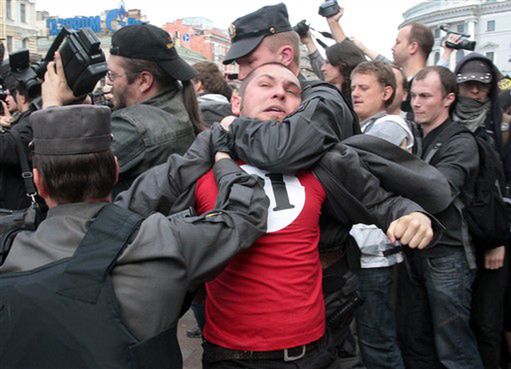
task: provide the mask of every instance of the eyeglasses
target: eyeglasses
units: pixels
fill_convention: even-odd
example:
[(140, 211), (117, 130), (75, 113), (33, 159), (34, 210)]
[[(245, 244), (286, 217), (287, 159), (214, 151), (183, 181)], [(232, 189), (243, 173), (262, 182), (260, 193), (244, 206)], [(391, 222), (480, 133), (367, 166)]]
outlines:
[(114, 81), (119, 77), (125, 76), (128, 74), (119, 74), (115, 73), (110, 70), (108, 70), (106, 74), (106, 76), (109, 80), (113, 82)]

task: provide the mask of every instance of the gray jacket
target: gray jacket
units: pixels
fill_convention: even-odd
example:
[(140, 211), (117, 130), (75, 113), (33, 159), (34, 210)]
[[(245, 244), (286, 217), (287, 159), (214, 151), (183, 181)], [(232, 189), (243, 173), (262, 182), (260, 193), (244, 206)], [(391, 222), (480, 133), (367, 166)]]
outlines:
[(118, 159), (120, 167), (119, 183), (116, 189), (125, 189), (141, 173), (154, 166), (165, 162), (169, 155), (173, 153), (184, 153), (194, 139), (194, 130), (187, 112), (184, 106), (181, 91), (177, 85), (173, 88), (166, 90), (142, 103), (114, 111), (112, 115), (112, 131), (113, 137), (112, 150)]
[[(150, 215), (141, 225), (137, 233), (119, 258), (112, 272), (114, 289), (126, 324), (139, 339), (146, 339), (176, 325), (186, 293), (219, 272), (236, 253), (249, 247), (266, 229), (266, 216), (268, 201), (262, 189), (255, 178), (246, 174), (230, 160), (222, 160), (214, 165), (215, 175), (219, 184), (219, 195), (216, 205), (217, 209), (198, 217), (171, 220), (160, 214)], [(90, 221), (106, 203), (77, 203), (58, 206), (50, 210), (47, 217), (35, 232), (24, 231), (17, 235), (5, 262), (0, 268), (0, 274), (30, 270), (72, 255), (84, 236)]]

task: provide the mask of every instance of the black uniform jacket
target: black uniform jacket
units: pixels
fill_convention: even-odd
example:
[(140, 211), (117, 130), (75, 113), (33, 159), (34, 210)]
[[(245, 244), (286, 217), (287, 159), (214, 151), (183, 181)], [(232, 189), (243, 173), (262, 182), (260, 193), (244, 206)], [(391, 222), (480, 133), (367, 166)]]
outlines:
[[(376, 224), (382, 229), (387, 229), (391, 222), (399, 217), (416, 211), (425, 212), (424, 208), (411, 200), (387, 191), (382, 187), (379, 179), (370, 172), (355, 150), (344, 144), (338, 143), (321, 158), (311, 169), (322, 184), (327, 194), (327, 201), (325, 205), (325, 215), (331, 217), (336, 223), (348, 225), (356, 223)], [(196, 180), (209, 170), (211, 166), (204, 157), (212, 158), (213, 154), (210, 147), (211, 132), (207, 131), (200, 134), (184, 156), (172, 155), (165, 164), (152, 168), (137, 178), (130, 189), (120, 194), (115, 201), (142, 215), (146, 216), (154, 211), (166, 213), (181, 211), (194, 204), (194, 192)], [(440, 200), (450, 196), (450, 189), (445, 179), (438, 171), (410, 155), (408, 167), (413, 167), (412, 163), (415, 159), (420, 177), (428, 177), (437, 182), (439, 186), (428, 186), (419, 180), (409, 180), (412, 175), (412, 170), (407, 171), (409, 188), (404, 192), (423, 194), (415, 197), (427, 207), (429, 201), (439, 195)], [(387, 163), (387, 167), (391, 167), (391, 160), (381, 159), (380, 163)], [(435, 207), (448, 206), (437, 200)], [(390, 185), (399, 183), (399, 179), (386, 182)], [(390, 149), (402, 150), (390, 144)], [(384, 145), (385, 141), (373, 138)], [(392, 173), (399, 173), (398, 166)], [(403, 186), (395, 185), (396, 190)]]

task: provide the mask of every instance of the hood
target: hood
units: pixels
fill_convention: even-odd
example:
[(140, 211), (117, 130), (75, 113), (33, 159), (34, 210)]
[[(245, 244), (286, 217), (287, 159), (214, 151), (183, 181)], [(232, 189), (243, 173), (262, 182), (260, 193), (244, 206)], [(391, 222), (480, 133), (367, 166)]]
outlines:
[(486, 129), (494, 133), (494, 138), (498, 148), (501, 148), (502, 143), (501, 130), (501, 125), (502, 115), (498, 96), (499, 92), (498, 85), (498, 79), (501, 74), (495, 65), (486, 57), (478, 53), (473, 52), (467, 55), (458, 62), (455, 69), (455, 75), (457, 75), (461, 69), (461, 67), (469, 61), (474, 60), (480, 60), (490, 67), (492, 74), (492, 79), (489, 97), (491, 101), (491, 109), (486, 121)]

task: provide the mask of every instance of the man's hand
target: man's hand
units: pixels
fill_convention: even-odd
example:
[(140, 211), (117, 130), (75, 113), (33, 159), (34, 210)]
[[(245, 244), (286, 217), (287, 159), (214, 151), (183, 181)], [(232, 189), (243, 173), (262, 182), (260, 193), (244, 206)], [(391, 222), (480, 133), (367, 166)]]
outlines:
[(43, 102), (43, 109), (52, 106), (61, 106), (69, 104), (76, 100), (77, 100), (67, 83), (63, 68), (60, 54), (56, 51), (55, 56), (55, 61), (48, 63), (47, 70), (44, 77), (44, 81), (42, 84), (42, 90), (41, 94)]
[(396, 220), (391, 223), (387, 231), (387, 235), (391, 242), (400, 241), (400, 244), (407, 245), (411, 248), (423, 249), (430, 243), (433, 237), (433, 231), (431, 225), (431, 219), (424, 214), (417, 212), (413, 212)]
[(484, 268), (486, 269), (495, 270), (500, 268), (503, 266), (505, 257), (505, 246), (501, 246), (496, 248), (488, 250), (485, 253), (484, 264)]
[(230, 126), (236, 117), (231, 115), (232, 116), (228, 116), (224, 117), (220, 123), (223, 128), (228, 131)]
[(0, 126), (5, 127), (10, 127), (11, 125), (12, 116), (9, 110), (7, 105), (4, 101), (0, 100), (0, 104), (1, 103), (3, 108), (3, 112), (4, 112), (2, 116), (0, 116)]
[(328, 23), (338, 23), (339, 21), (342, 17), (344, 13), (344, 8), (340, 7), (340, 11), (335, 14), (329, 17), (326, 17)]
[(231, 159), (230, 155), (224, 152), (217, 152), (215, 155), (215, 162), (217, 162), (223, 159)]

